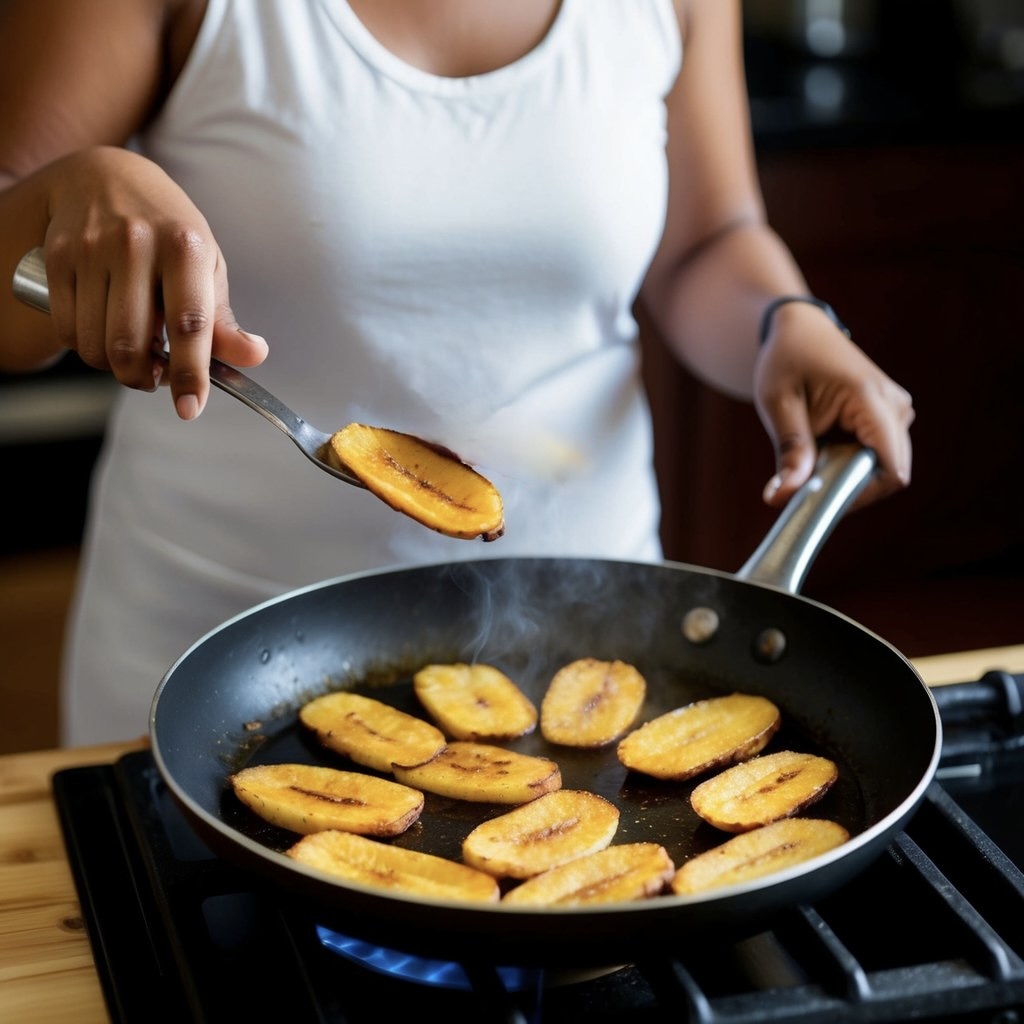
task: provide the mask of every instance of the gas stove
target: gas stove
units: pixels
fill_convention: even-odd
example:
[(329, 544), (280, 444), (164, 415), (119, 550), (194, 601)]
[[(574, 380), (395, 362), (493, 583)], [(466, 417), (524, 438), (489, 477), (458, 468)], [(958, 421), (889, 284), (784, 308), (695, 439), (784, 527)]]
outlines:
[(147, 750), (128, 754), (112, 765), (66, 769), (53, 778), (61, 825), (110, 1016), (116, 1022), (316, 1021), (326, 1024), (398, 1019), (402, 1013), (437, 1014), (450, 1021), (556, 1022), (561, 1021), (815, 1022), (982, 1021), (1012, 1024), (1024, 1017), (1024, 679), (995, 671), (972, 683), (936, 689), (945, 728), (941, 767), (912, 821), (869, 868), (819, 904), (796, 906), (780, 914), (767, 931), (735, 942), (664, 954), (613, 970), (565, 972), (432, 961), (377, 947), (321, 927), (307, 909), (285, 902), (260, 880), (217, 858), (197, 838), (171, 799)]

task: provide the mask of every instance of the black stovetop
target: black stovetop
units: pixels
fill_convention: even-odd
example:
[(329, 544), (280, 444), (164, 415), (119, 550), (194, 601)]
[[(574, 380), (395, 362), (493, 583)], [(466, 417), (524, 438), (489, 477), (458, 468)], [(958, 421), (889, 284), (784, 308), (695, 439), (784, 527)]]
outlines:
[[(1019, 683), (994, 724), (952, 704), (944, 708), (943, 766), (909, 825), (868, 869), (818, 905), (796, 907), (779, 915), (769, 931), (743, 941), (636, 964), (592, 977), (546, 976), (544, 971), (463, 968), (381, 952), (320, 929), (307, 912), (277, 898), (261, 881), (214, 857), (196, 837), (170, 798), (148, 751), (127, 754), (114, 765), (66, 769), (54, 776), (54, 789), (68, 851), (111, 1019), (116, 1022), (261, 1021), (362, 1022), (409, 1013), (443, 1015), (447, 1021), (607, 1021), (792, 1022), (986, 1021), (1010, 1024), (1024, 1018), (1024, 743), (1006, 723), (1023, 717), (1013, 702)], [(442, 975), (443, 985), (433, 986), (387, 974), (397, 959), (416, 977)]]

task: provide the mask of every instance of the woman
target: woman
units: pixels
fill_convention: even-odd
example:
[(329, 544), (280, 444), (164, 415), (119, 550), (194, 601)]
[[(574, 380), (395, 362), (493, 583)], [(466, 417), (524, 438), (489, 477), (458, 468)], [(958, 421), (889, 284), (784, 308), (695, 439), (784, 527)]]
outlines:
[[(842, 428), (878, 452), (881, 469), (864, 502), (908, 484), (911, 398), (859, 350), (821, 306), (802, 300), (808, 289), (785, 246), (766, 225), (752, 157), (742, 66), (739, 0), (150, 0), (9, 0), (0, 7), (0, 84), (10, 103), (0, 124), (0, 262), (7, 277), (27, 249), (44, 245), (53, 316), (45, 317), (0, 294), (0, 370), (33, 370), (70, 349), (125, 384), (113, 413), (94, 489), (66, 662), (62, 736), (69, 744), (121, 738), (143, 732), (152, 691), (175, 658), (208, 629), (260, 600), (315, 580), (388, 565), (521, 553), (657, 559), (659, 513), (632, 308), (638, 297), (680, 360), (726, 393), (753, 399), (777, 451), (777, 473), (764, 489), (769, 504), (782, 504), (812, 471), (816, 435)], [(496, 483), (505, 500), (507, 534), (492, 548), (441, 537), (312, 468), (287, 441), (237, 402), (208, 396), (210, 355), (245, 368), (321, 430), (360, 420), (416, 433), (449, 446)], [(164, 319), (170, 345), (166, 364), (152, 346)], [(167, 384), (173, 404), (146, 393)]]

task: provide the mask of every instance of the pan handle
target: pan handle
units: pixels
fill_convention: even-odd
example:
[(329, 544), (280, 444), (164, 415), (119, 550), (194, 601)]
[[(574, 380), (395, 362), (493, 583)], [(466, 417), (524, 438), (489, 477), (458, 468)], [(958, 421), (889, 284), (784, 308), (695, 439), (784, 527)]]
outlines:
[(872, 450), (853, 444), (834, 444), (822, 448), (813, 474), (791, 499), (758, 547), (736, 574), (740, 579), (773, 585), (793, 594), (798, 593), (817, 554), (837, 523), (870, 480), (878, 461)]

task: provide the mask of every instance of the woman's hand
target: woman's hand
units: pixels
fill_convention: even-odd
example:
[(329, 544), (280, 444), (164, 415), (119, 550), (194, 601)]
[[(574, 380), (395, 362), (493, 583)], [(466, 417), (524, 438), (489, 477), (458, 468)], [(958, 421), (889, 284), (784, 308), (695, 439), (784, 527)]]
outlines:
[(780, 307), (774, 315), (773, 328), (756, 364), (754, 398), (757, 411), (776, 451), (777, 474), (765, 486), (764, 499), (770, 506), (781, 507), (812, 474), (817, 455), (817, 439), (833, 432), (847, 433), (878, 456), (878, 471), (856, 501), (859, 508), (910, 484), (912, 451), (909, 430), (915, 415), (910, 394), (886, 375), (822, 311), (810, 305), (793, 303)]
[[(131, 151), (112, 147), (93, 147), (63, 158), (39, 172), (45, 179), (49, 215), (44, 245), (53, 325), (61, 346), (75, 350), (87, 365), (110, 370), (125, 387), (152, 391), (160, 384), (169, 384), (178, 417), (189, 421), (203, 410), (209, 393), (208, 369), (211, 355), (240, 366), (257, 366), (268, 354), (264, 339), (241, 330), (230, 307), (226, 263), (205, 218), (185, 194), (158, 166)], [(163, 329), (170, 345), (166, 357), (161, 350)]]

